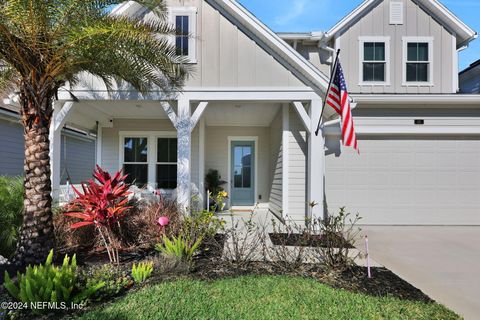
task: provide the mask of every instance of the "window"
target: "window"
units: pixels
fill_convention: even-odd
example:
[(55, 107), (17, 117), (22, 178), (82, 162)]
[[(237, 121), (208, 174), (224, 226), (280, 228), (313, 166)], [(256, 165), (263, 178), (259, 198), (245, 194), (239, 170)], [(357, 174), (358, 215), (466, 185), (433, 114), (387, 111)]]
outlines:
[(141, 187), (145, 186), (148, 182), (148, 138), (144, 137), (127, 137), (122, 141), (124, 141), (123, 148), (124, 151), (123, 168), (125, 174), (128, 174), (127, 183), (134, 183), (138, 186)]
[(177, 188), (177, 133), (168, 131), (152, 131), (148, 132), (136, 131), (121, 131), (119, 134), (119, 163), (125, 174), (128, 174), (127, 182), (132, 183), (142, 188), (148, 186), (158, 189), (171, 190)]
[(432, 65), (432, 46), (433, 42), (432, 38), (404, 38), (404, 85), (423, 85), (431, 85), (432, 73), (433, 72)]
[(197, 9), (194, 7), (173, 7), (169, 8), (170, 20), (174, 27), (175, 27), (176, 33), (175, 37), (172, 37), (176, 48), (176, 54), (182, 56), (188, 57), (191, 63), (196, 63), (196, 19)]
[(176, 37), (175, 41), (176, 49), (176, 54), (182, 56), (188, 56), (189, 54), (188, 38), (189, 38), (189, 16), (179, 16), (174, 17), (176, 18), (176, 26), (175, 24), (176, 32)]
[(360, 37), (360, 57), (361, 61), (360, 66), (360, 85), (389, 85), (389, 48), (390, 38), (386, 37)]
[(175, 189), (177, 186), (177, 138), (157, 138), (157, 156), (156, 173), (156, 177), (157, 187), (161, 189)]

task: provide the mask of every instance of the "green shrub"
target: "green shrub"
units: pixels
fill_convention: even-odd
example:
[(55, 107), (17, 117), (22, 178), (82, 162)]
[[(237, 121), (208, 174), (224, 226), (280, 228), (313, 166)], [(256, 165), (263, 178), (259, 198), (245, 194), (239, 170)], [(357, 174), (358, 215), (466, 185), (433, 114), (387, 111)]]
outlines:
[(160, 252), (168, 256), (175, 257), (177, 260), (190, 263), (192, 260), (195, 253), (202, 242), (202, 238), (199, 238), (194, 241), (189, 240), (182, 236), (169, 238), (164, 236), (163, 239), (163, 243), (156, 245), (155, 249)]
[(20, 177), (10, 178), (12, 177), (0, 177), (0, 225), (2, 226), (0, 229), (0, 255), (4, 256), (8, 258), (13, 254), (18, 238), (19, 229), (21, 225), (23, 216), (22, 214), (23, 208), (23, 179)]
[(115, 296), (132, 286), (133, 283), (127, 273), (116, 266), (111, 264), (105, 264), (100, 266), (96, 266), (83, 271), (80, 273), (81, 283), (84, 283), (83, 287), (84, 291), (91, 287), (95, 287), (99, 283), (105, 284), (95, 292), (90, 298), (91, 300), (100, 301), (110, 297)]
[(147, 278), (149, 278), (153, 271), (153, 262), (142, 262), (137, 265), (134, 263), (132, 267), (132, 277), (137, 284), (143, 283)]
[[(53, 250), (51, 250), (44, 265), (28, 266), (24, 274), (17, 273), (18, 281), (18, 288), (13, 282), (7, 272), (5, 272), (5, 279), (4, 286), (11, 296), (17, 300), (25, 303), (44, 302), (73, 302), (78, 303), (83, 301), (93, 294), (102, 287), (105, 283), (98, 283), (83, 290), (79, 290), (78, 283), (76, 258), (75, 254), (71, 259), (66, 255), (60, 268), (52, 264), (53, 256)], [(32, 310), (35, 314), (39, 314), (44, 310)]]

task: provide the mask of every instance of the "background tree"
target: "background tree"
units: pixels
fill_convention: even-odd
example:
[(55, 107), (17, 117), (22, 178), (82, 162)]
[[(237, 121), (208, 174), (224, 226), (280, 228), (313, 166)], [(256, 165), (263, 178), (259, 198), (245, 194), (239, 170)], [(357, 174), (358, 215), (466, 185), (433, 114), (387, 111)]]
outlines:
[(111, 7), (124, 1), (94, 0), (5, 0), (0, 2), (0, 61), (3, 65), (0, 74), (0, 85), (6, 88), (15, 88), (21, 108), (21, 120), (24, 127), (25, 149), (24, 174), (24, 218), (14, 261), (18, 266), (43, 261), (54, 243), (49, 153), (49, 129), (53, 111), (53, 103), (59, 88), (67, 83), (73, 87), (86, 73), (101, 78), (109, 90), (121, 80), (143, 93), (149, 91), (154, 86), (161, 90), (172, 90), (181, 87), (189, 72), (185, 59), (176, 55), (174, 46), (168, 38), (176, 32), (167, 21), (164, 0), (152, 0), (136, 1), (138, 5), (144, 6), (153, 13), (146, 18), (111, 15)]

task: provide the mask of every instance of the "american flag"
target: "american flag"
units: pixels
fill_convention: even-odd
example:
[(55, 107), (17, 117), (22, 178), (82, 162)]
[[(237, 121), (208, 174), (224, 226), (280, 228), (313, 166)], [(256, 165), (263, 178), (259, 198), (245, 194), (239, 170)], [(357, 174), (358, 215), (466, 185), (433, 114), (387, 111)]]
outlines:
[(327, 95), (326, 103), (334, 109), (341, 117), (341, 121), (342, 139), (344, 146), (352, 147), (359, 152), (358, 143), (356, 136), (350, 102), (350, 98), (348, 92), (342, 67), (338, 60), (336, 70)]

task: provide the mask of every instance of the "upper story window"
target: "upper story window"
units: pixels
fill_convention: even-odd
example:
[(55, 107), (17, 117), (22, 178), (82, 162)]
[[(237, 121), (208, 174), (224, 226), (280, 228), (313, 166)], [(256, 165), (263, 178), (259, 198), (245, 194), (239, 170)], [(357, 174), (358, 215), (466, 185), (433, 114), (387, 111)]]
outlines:
[(196, 63), (196, 21), (197, 9), (194, 7), (169, 7), (170, 20), (174, 27), (175, 27), (176, 33), (174, 41), (177, 55), (188, 57), (191, 63)]
[(432, 85), (433, 61), (433, 38), (428, 38), (424, 37), (420, 38), (416, 38), (404, 37), (403, 40), (404, 61), (403, 74), (403, 85)]
[(389, 85), (390, 68), (390, 37), (360, 37), (359, 45), (360, 43), (360, 85)]

